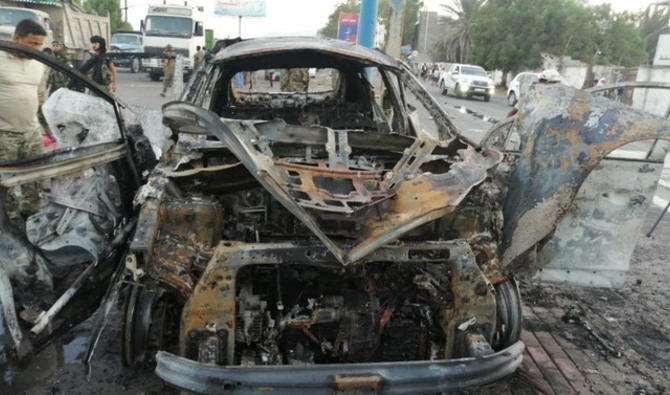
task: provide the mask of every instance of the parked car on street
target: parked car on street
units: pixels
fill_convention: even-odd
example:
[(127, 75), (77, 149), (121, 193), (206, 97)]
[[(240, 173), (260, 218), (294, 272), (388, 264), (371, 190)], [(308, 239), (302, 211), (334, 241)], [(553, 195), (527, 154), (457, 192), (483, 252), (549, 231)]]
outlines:
[(441, 73), (438, 80), (438, 85), (443, 95), (451, 93), (457, 96), (470, 98), (473, 96), (478, 96), (483, 97), (485, 101), (489, 101), (491, 96), (495, 94), (495, 84), (486, 71), (480, 66), (464, 64), (452, 64), (449, 68)]
[(522, 93), (528, 88), (528, 86), (538, 81), (539, 73), (531, 72), (523, 72), (516, 75), (513, 80), (509, 84), (507, 92), (507, 101), (510, 106), (514, 106), (517, 102)]

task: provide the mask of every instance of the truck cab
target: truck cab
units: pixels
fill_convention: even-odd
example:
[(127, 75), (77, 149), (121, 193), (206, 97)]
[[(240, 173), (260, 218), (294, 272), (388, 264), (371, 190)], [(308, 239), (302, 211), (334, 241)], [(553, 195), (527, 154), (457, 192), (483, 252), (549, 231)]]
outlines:
[(125, 55), (117, 58), (115, 57), (113, 61), (115, 66), (120, 67), (128, 67), (132, 73), (140, 71), (141, 67), (140, 61), (141, 57), (140, 55), (144, 52), (142, 32), (136, 31), (117, 31), (112, 34), (109, 53), (121, 53)]
[(147, 18), (142, 22), (144, 52), (152, 57), (142, 59), (142, 68), (147, 71), (152, 80), (158, 81), (163, 74), (163, 67), (162, 56), (165, 46), (171, 44), (177, 55), (181, 55), (183, 59), (184, 74), (189, 74), (193, 67), (192, 57), (195, 53), (197, 46), (205, 47), (205, 40), (203, 22), (205, 10), (201, 7), (196, 7), (169, 5), (153, 5), (148, 8)]
[(8, 7), (0, 6), (0, 40), (11, 40), (16, 26), (22, 19), (31, 19), (41, 24), (47, 32), (50, 41), (52, 35), (50, 19), (47, 13), (39, 10), (16, 7)]

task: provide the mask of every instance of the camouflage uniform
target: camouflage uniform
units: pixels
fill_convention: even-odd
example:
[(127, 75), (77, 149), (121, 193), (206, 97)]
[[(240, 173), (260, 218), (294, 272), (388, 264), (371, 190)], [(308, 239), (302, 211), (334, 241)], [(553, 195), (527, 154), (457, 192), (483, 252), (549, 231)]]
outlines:
[[(62, 73), (54, 70), (50, 70), (49, 82), (50, 90), (51, 94), (58, 89), (67, 86), (69, 82), (69, 78)], [(64, 64), (69, 67), (71, 67), (70, 59), (64, 48), (63, 50), (57, 51), (54, 52), (54, 56)]]
[(309, 84), (309, 74), (308, 69), (304, 68), (294, 68), (282, 70), (280, 81), (281, 91), (288, 92), (307, 92)]
[(166, 56), (164, 69), (163, 88), (161, 96), (165, 96), (165, 92), (173, 86), (175, 70), (175, 54), (173, 49), (171, 45), (167, 45), (164, 52)]
[[(14, 161), (32, 158), (45, 153), (41, 135), (42, 131), (39, 129), (20, 132), (12, 131), (0, 131), (0, 158), (4, 161)], [(41, 203), (40, 193), (43, 188), (43, 184), (39, 182), (25, 184), (7, 194), (6, 207), (6, 212), (10, 218), (18, 218), (18, 213), (22, 213), (25, 218), (35, 213), (40, 209)], [(15, 194), (20, 191), (22, 199), (17, 201)]]

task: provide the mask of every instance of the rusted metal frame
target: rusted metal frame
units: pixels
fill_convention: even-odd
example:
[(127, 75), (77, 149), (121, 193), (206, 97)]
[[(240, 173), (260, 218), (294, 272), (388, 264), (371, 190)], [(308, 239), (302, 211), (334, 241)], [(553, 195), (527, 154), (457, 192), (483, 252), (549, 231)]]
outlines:
[(53, 162), (31, 166), (17, 167), (0, 167), (0, 185), (7, 187), (13, 187), (27, 183), (38, 181), (82, 171), (86, 169), (115, 161), (130, 155), (126, 144), (122, 144), (113, 148), (93, 153), (87, 154), (58, 162)]
[[(300, 180), (299, 185), (288, 181), (287, 188), (307, 194), (311, 200), (296, 198), (299, 204), (305, 207), (334, 212), (351, 214), (356, 210), (347, 203), (359, 203), (372, 204), (376, 200), (382, 199), (391, 196), (384, 188), (376, 191), (370, 190), (363, 183), (370, 180), (381, 182), (381, 172), (350, 170), (341, 170), (325, 167), (325, 163), (321, 160), (318, 166), (309, 166), (286, 162), (282, 160), (275, 160), (276, 165), (280, 168), (298, 173)], [(339, 179), (347, 179), (351, 181), (354, 189), (346, 195), (335, 194), (317, 187), (313, 179), (318, 176)], [(326, 200), (339, 201), (341, 206), (325, 203)]]
[[(408, 134), (409, 130), (409, 121), (406, 115), (405, 107), (401, 92), (400, 91), (400, 84), (397, 86), (392, 83), (391, 76), (397, 76), (392, 72), (380, 67), (379, 71), (382, 77), (382, 80), (386, 89), (388, 89), (391, 94), (394, 112), (394, 120), (392, 120), (392, 124), (402, 129), (402, 134)], [(397, 125), (396, 118), (399, 118), (400, 124)], [(399, 130), (395, 130), (396, 134)], [(397, 77), (395, 81), (398, 81)]]
[[(175, 103), (164, 108), (165, 117), (177, 123), (180, 118), (192, 119), (197, 118), (196, 122), (209, 125), (208, 129), (224, 142), (230, 150), (249, 170), (264, 187), (285, 207), (303, 222), (333, 253), (341, 263), (346, 264), (358, 261), (370, 252), (414, 228), (444, 215), (458, 205), (472, 188), (486, 179), (488, 169), (498, 164), (502, 159), (502, 154), (494, 150), (487, 150), (480, 153), (472, 149), (465, 151), (463, 161), (453, 164), (447, 173), (435, 175), (426, 174), (398, 184), (396, 192), (397, 198), (389, 201), (387, 206), (380, 209), (377, 217), (369, 217), (362, 221), (365, 228), (357, 246), (347, 252), (327, 236), (320, 228), (314, 217), (305, 211), (289, 194), (284, 185), (283, 175), (271, 160), (271, 152), (267, 152), (266, 142), (253, 139), (245, 141), (245, 131), (242, 125), (233, 123), (224, 124), (212, 113), (192, 105)], [(253, 129), (253, 124), (244, 124), (248, 131)], [(252, 135), (259, 135), (256, 130)]]
[(473, 188), (483, 182), (488, 176), (488, 170), (502, 161), (503, 155), (497, 150), (485, 150), (481, 154), (472, 149), (465, 150), (463, 161), (452, 164), (448, 172), (443, 174), (424, 174), (398, 184), (395, 190), (395, 198), (384, 202), (388, 204), (378, 216), (372, 216), (363, 221), (364, 227), (358, 244), (350, 250), (348, 258), (349, 262), (355, 262), (374, 250), (390, 241), (398, 238), (410, 230), (441, 217), (454, 210)]
[(319, 39), (315, 37), (305, 38), (298, 37), (296, 38), (285, 38), (282, 43), (276, 39), (259, 39), (245, 40), (225, 48), (218, 52), (215, 56), (213, 63), (218, 64), (224, 64), (261, 56), (275, 57), (282, 56), (291, 56), (292, 53), (308, 51), (346, 60), (353, 63), (359, 63), (365, 66), (372, 67), (382, 66), (395, 69), (400, 69), (400, 63), (394, 59), (378, 51), (340, 41)]
[(431, 115), (439, 128), (440, 136), (440, 140), (444, 140), (448, 141), (457, 138), (465, 142), (470, 146), (477, 147), (478, 145), (469, 139), (461, 135), (456, 127), (451, 121), (444, 109), (438, 103), (434, 96), (424, 88), (421, 83), (405, 65), (403, 65), (404, 70), (400, 74), (402, 82), (407, 89), (411, 91)]
[(395, 188), (399, 183), (407, 179), (418, 172), (420, 168), (430, 157), (435, 148), (440, 143), (436, 140), (431, 139), (427, 136), (423, 136), (415, 140), (411, 147), (404, 150), (402, 158), (399, 160), (391, 171), (390, 176), (385, 179), (383, 184), (386, 189), (391, 190)]
[(632, 142), (657, 139), (670, 140), (670, 122), (642, 111), (638, 110), (561, 85), (543, 86), (530, 87), (528, 94), (541, 96), (530, 109), (522, 107), (520, 111), (520, 127), (526, 136), (522, 138), (523, 149), (511, 178), (509, 190), (504, 206), (505, 221), (503, 265), (507, 266), (550, 234), (570, 206), (582, 183), (599, 162), (615, 149)]
[(331, 251), (343, 263), (345, 259), (345, 252), (332, 241), (320, 228), (317, 222), (299, 206), (295, 202), (274, 179), (281, 179), (280, 175), (275, 174), (275, 178), (270, 176), (269, 172), (278, 171), (272, 164), (270, 158), (256, 154), (240, 140), (233, 131), (214, 114), (198, 107), (183, 103), (172, 103), (163, 107), (164, 117), (176, 119), (187, 117), (194, 119), (225, 143), (230, 151), (247, 167), (252, 175), (286, 208), (306, 225)]
[[(236, 279), (239, 270), (248, 265), (305, 265), (325, 267), (337, 270), (341, 267), (333, 258), (328, 249), (318, 245), (301, 245), (288, 242), (280, 243), (250, 244), (223, 240), (215, 249), (205, 272), (200, 279), (183, 310), (180, 337), (180, 345), (181, 355), (187, 355), (189, 341), (197, 341), (196, 337), (218, 336), (221, 341), (226, 341), (227, 364), (232, 364), (235, 349)], [(470, 260), (476, 266), (472, 252), (465, 240), (455, 241), (415, 243), (383, 247), (366, 258), (366, 263), (379, 262), (410, 262), (414, 263), (423, 262), (446, 264), (466, 265), (462, 260)], [(476, 295), (467, 302), (462, 303), (463, 307), (456, 310), (449, 316), (460, 324), (463, 316), (470, 319), (464, 308), (473, 308), (473, 314), (482, 315), (477, 309), (485, 310), (477, 305), (483, 300), (481, 295)], [(464, 269), (456, 272), (469, 278), (460, 280), (456, 285), (472, 280), (470, 286), (477, 285), (483, 280), (476, 276), (471, 267), (467, 267), (468, 272)], [(493, 297), (493, 315), (495, 316), (495, 297)], [(481, 317), (478, 325), (488, 322)], [(466, 289), (467, 296), (475, 291)], [(464, 284), (458, 290), (468, 288)], [(423, 260), (420, 252), (425, 253)], [(476, 271), (482, 276), (481, 271)]]
[(445, 353), (445, 358), (450, 358), (467, 356), (467, 349), (457, 348), (467, 346), (466, 335), (471, 334), (483, 335), (490, 344), (496, 328), (497, 312), (496, 297), (494, 287), (477, 265), (474, 254), (465, 241), (460, 241), (461, 250), (459, 254), (453, 258), (453, 264), (451, 268), (451, 290), (455, 296), (452, 308), (446, 309), (443, 313), (441, 324), (446, 336)]

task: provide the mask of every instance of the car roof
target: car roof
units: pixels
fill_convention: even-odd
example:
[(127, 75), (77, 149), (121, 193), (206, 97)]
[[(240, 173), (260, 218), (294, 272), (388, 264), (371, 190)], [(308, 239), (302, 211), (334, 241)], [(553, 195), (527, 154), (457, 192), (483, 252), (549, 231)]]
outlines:
[[(367, 67), (380, 67), (401, 70), (401, 63), (393, 58), (377, 50), (368, 48), (345, 41), (315, 37), (280, 37), (278, 38), (261, 38), (244, 40), (224, 48), (217, 52), (214, 58), (215, 62), (231, 63), (240, 62), (257, 69), (261, 69), (274, 63), (284, 55), (288, 55), (282, 60), (286, 67), (316, 67), (320, 65), (328, 66), (329, 62), (354, 63)], [(288, 66), (293, 63), (296, 66)], [(268, 63), (263, 65), (264, 60)]]

